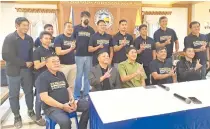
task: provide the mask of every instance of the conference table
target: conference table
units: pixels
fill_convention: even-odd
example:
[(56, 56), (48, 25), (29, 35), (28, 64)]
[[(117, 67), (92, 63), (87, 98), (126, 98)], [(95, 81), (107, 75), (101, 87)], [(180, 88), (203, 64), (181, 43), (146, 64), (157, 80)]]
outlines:
[[(195, 81), (179, 83), (170, 84), (166, 84), (170, 89), (170, 91), (167, 91), (160, 87), (156, 86), (156, 88), (147, 88), (141, 87), (121, 89), (103, 91), (93, 92), (89, 93), (90, 105), (90, 129), (210, 129), (210, 80), (202, 80), (200, 81)], [(192, 103), (188, 104), (173, 96), (174, 92), (185, 97), (195, 97), (202, 101), (202, 104), (196, 104)]]

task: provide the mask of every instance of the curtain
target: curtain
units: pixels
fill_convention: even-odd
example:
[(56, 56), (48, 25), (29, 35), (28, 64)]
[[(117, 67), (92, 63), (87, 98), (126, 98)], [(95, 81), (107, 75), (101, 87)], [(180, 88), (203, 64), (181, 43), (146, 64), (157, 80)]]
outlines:
[(30, 27), (28, 32), (29, 36), (30, 34), (34, 40), (39, 36), (40, 32), (44, 30), (44, 28), (43, 28), (45, 24), (52, 24), (54, 29), (54, 35), (57, 35), (58, 33), (58, 26), (57, 17), (55, 13), (24, 13), (24, 16), (28, 19), (30, 23)]
[(145, 23), (148, 27), (148, 36), (153, 38), (154, 33), (158, 28), (159, 30), (159, 19), (160, 15), (144, 15), (144, 25)]

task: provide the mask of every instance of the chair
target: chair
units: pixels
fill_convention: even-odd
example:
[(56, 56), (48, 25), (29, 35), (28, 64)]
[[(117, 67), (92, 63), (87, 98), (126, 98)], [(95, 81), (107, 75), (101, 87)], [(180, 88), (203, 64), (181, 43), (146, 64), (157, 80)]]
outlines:
[[(46, 122), (46, 129), (55, 129), (55, 127), (57, 123), (49, 118), (50, 117), (45, 116)], [(75, 112), (70, 112), (72, 113), (67, 113), (69, 118), (69, 119), (74, 118), (75, 118), (75, 121), (77, 129), (79, 129), (79, 124), (77, 116), (77, 113)]]

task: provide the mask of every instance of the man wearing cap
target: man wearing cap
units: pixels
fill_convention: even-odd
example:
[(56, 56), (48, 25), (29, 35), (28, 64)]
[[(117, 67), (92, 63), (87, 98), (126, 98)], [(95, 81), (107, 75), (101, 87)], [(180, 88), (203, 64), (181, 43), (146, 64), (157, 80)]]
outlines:
[(173, 29), (167, 27), (168, 19), (166, 16), (163, 16), (159, 18), (160, 29), (156, 30), (154, 34), (154, 39), (156, 43), (156, 47), (166, 47), (167, 51), (167, 58), (171, 58), (172, 54), (173, 54), (173, 50), (174, 44), (175, 42), (175, 51), (178, 52), (179, 48), (179, 43), (176, 33)]
[(104, 50), (100, 50), (98, 53), (98, 62), (100, 63), (92, 68), (89, 74), (89, 77), (90, 85), (94, 88), (91, 90), (96, 91), (107, 90), (116, 89), (121, 87), (121, 84), (118, 71), (115, 67), (110, 68), (109, 63), (110, 60), (108, 52), (107, 52)]
[(167, 56), (167, 51), (165, 47), (158, 47), (160, 48), (156, 48), (156, 53), (157, 59), (153, 60), (150, 64), (149, 66), (152, 77), (152, 83), (153, 85), (158, 84), (164, 84), (176, 82), (176, 77), (175, 70), (177, 69), (173, 68), (171, 67), (173, 67), (171, 58), (166, 58)]
[(137, 52), (135, 48), (134, 47), (130, 47), (126, 49), (126, 55), (128, 58), (127, 60), (122, 62), (118, 65), (118, 69), (120, 74), (120, 76), (122, 83), (122, 87), (124, 88), (137, 87), (141, 86), (145, 86), (145, 79), (147, 78), (143, 67), (142, 65), (136, 62), (137, 54)]
[(104, 50), (109, 53), (110, 57), (109, 64), (111, 64), (113, 56), (113, 49), (112, 40), (112, 36), (108, 34), (105, 32), (106, 28), (106, 24), (104, 20), (100, 20), (97, 22), (98, 32), (92, 35), (90, 39), (88, 50), (89, 52), (93, 52), (93, 66), (97, 65), (98, 63), (97, 57), (97, 53), (101, 50)]
[[(90, 85), (89, 82), (88, 78), (88, 74), (92, 66), (92, 53), (88, 52), (88, 46), (91, 35), (95, 33), (95, 32), (92, 27), (89, 26), (90, 13), (86, 11), (82, 11), (84, 12), (81, 12), (81, 24), (78, 25), (74, 27), (73, 37), (76, 41), (76, 51), (75, 60), (77, 68), (77, 73), (75, 83), (74, 95), (75, 99), (79, 99), (81, 97), (80, 92), (82, 85), (82, 79), (84, 82), (84, 90), (83, 95), (86, 96), (89, 94)], [(84, 79), (81, 78), (84, 76)]]
[(117, 68), (118, 63), (120, 63), (126, 60), (127, 59), (126, 54), (126, 48), (131, 47), (129, 46), (133, 45), (133, 37), (129, 34), (127, 32), (127, 21), (123, 19), (119, 21), (119, 31), (113, 38), (114, 53), (114, 57), (113, 62), (116, 68)]
[(208, 68), (209, 62), (209, 46), (208, 41), (206, 35), (200, 33), (200, 23), (196, 21), (192, 21), (194, 22), (191, 22), (189, 26), (191, 30), (191, 33), (187, 36), (185, 37), (184, 42), (184, 46), (186, 47), (190, 47), (194, 48), (195, 52), (195, 58), (200, 60), (200, 62), (202, 66), (201, 71), (202, 79), (206, 79), (206, 69)]
[(134, 42), (134, 46), (137, 50), (137, 55), (138, 53), (137, 59), (136, 61), (141, 64), (142, 64), (146, 73), (147, 77), (146, 81), (145, 79), (146, 85), (150, 85), (150, 77), (149, 64), (152, 60), (156, 58), (155, 51), (155, 43), (153, 39), (147, 36), (147, 25), (143, 24), (139, 27), (140, 36), (135, 39)]

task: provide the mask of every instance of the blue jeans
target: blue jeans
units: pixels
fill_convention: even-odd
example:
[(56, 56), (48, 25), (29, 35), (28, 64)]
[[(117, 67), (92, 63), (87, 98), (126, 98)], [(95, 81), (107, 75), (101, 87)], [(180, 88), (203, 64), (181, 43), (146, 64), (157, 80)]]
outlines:
[[(88, 95), (89, 94), (90, 86), (88, 78), (88, 75), (92, 66), (92, 57), (90, 56), (83, 56), (85, 57), (80, 56), (76, 56), (75, 59), (77, 67), (77, 73), (75, 81), (74, 96), (75, 99), (79, 99), (81, 97), (80, 92), (82, 85), (82, 80), (84, 85), (84, 91), (83, 89), (84, 96)], [(81, 78), (84, 76), (84, 79)]]
[(205, 65), (203, 65), (201, 69), (201, 74), (202, 80), (206, 79), (206, 72), (207, 66)]
[(19, 108), (20, 110), (19, 100), (20, 86), (22, 86), (25, 96), (26, 104), (28, 108), (28, 110), (33, 110), (33, 99), (34, 101), (33, 92), (33, 83), (32, 72), (31, 70), (26, 68), (27, 69), (21, 69), (20, 71), (20, 75), (18, 76), (12, 77), (14, 76), (7, 76), (9, 87), (9, 100), (11, 109), (14, 114), (15, 115), (19, 115)]

